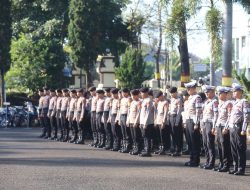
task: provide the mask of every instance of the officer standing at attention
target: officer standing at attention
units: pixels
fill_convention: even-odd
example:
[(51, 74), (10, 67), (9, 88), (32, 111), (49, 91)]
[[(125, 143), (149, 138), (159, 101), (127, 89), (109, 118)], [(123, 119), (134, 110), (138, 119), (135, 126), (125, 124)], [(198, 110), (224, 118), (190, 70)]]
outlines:
[(77, 98), (76, 108), (74, 113), (74, 117), (73, 120), (77, 123), (78, 131), (78, 135), (79, 137), (75, 143), (78, 144), (84, 144), (84, 123), (86, 116), (86, 110), (85, 112), (86, 106), (86, 100), (83, 94), (83, 89), (79, 89), (78, 91), (77, 89), (77, 94), (78, 100)]
[(215, 164), (215, 128), (218, 116), (218, 101), (215, 95), (215, 88), (214, 86), (204, 85), (202, 88), (205, 93), (207, 99), (204, 103), (203, 110), (203, 114), (202, 121), (204, 125), (201, 129), (202, 131), (203, 141), (203, 145), (205, 152), (206, 159), (206, 163), (202, 166), (202, 168), (207, 169), (213, 169)]
[(97, 99), (96, 112), (96, 123), (97, 133), (99, 141), (99, 142), (96, 147), (99, 148), (103, 148), (105, 147), (105, 143), (106, 139), (104, 125), (102, 122), (102, 120), (104, 109), (104, 101), (105, 103), (104, 92), (105, 94), (104, 90), (100, 89), (96, 91), (97, 95)]
[(113, 146), (113, 137), (111, 128), (111, 124), (109, 118), (109, 117), (111, 113), (110, 109), (111, 107), (112, 99), (111, 94), (111, 90), (110, 88), (106, 88), (105, 91), (105, 98), (104, 107), (103, 120), (105, 131), (106, 138), (105, 147), (106, 150), (110, 150)]
[(120, 150), (121, 146), (121, 141), (122, 137), (121, 130), (120, 126), (118, 125), (117, 114), (118, 116), (119, 106), (119, 94), (118, 96), (119, 89), (115, 88), (114, 87), (111, 91), (112, 96), (111, 111), (110, 117), (109, 119), (111, 123), (112, 132), (113, 136), (113, 148), (110, 150), (115, 151), (116, 151)]
[(159, 140), (158, 139), (159, 145), (159, 150), (155, 152), (155, 154), (164, 155), (166, 154), (167, 138), (166, 133), (167, 135), (167, 128), (166, 126), (167, 122), (167, 118), (169, 110), (169, 105), (168, 101), (164, 99), (163, 93), (164, 92), (160, 91), (156, 93), (156, 102), (155, 107), (156, 111), (155, 118), (155, 124), (156, 134), (155, 134)]
[(62, 95), (62, 91), (61, 89), (57, 89), (56, 92), (57, 97), (56, 104), (56, 121), (57, 129), (60, 130), (60, 137), (59, 139), (57, 133), (55, 137), (54, 135), (54, 140), (59, 140), (57, 141), (63, 140), (64, 136), (63, 131), (61, 120), (61, 111), (62, 99), (63, 99)]
[(90, 95), (91, 93), (91, 98), (89, 99), (91, 115), (91, 126), (93, 137), (93, 142), (89, 145), (92, 146), (97, 146), (99, 142), (97, 131), (96, 124), (96, 112), (97, 102), (96, 87), (92, 86), (94, 87), (90, 87), (89, 89)]
[(233, 93), (235, 100), (233, 103), (233, 105), (230, 116), (229, 117), (228, 127), (230, 131), (230, 134), (231, 148), (234, 164), (234, 169), (231, 171), (229, 171), (229, 174), (240, 175), (244, 175), (245, 173), (246, 161), (246, 157), (247, 141), (246, 134), (247, 128), (250, 122), (250, 106), (249, 102), (245, 99), (243, 97), (243, 88), (239, 84), (233, 83), (232, 86)]
[(154, 113), (153, 100), (149, 97), (148, 92), (149, 94), (149, 89), (146, 87), (144, 87), (140, 89), (142, 100), (140, 115), (140, 126), (142, 134), (142, 136), (144, 140), (144, 148), (140, 155), (138, 156), (145, 157), (151, 157), (151, 141), (153, 137), (154, 119)]
[(123, 153), (129, 153), (130, 149), (132, 148), (132, 144), (131, 133), (129, 129), (129, 126), (126, 125), (127, 121), (128, 111), (129, 113), (129, 107), (131, 100), (130, 96), (129, 95), (130, 92), (129, 89), (125, 88), (123, 89), (122, 90), (122, 97), (120, 101), (120, 124), (122, 132), (122, 148), (120, 152)]
[(69, 123), (69, 127), (72, 131), (72, 135), (70, 141), (68, 142), (72, 143), (75, 143), (78, 138), (78, 129), (76, 120), (74, 120), (74, 113), (76, 109), (77, 100), (78, 98), (77, 99), (77, 94), (76, 90), (72, 89), (74, 90), (71, 90), (70, 94), (70, 98), (69, 105), (67, 111), (67, 117), (66, 117)]
[[(42, 103), (42, 116), (44, 121), (45, 137), (43, 138), (50, 139), (51, 137), (51, 129), (50, 122), (48, 116), (48, 111), (50, 99), (50, 95), (49, 90), (47, 87), (42, 88), (44, 89), (44, 97)], [(46, 134), (47, 132), (47, 136)]]
[(193, 82), (186, 83), (184, 84), (186, 88), (189, 95), (190, 95), (188, 99), (184, 109), (185, 111), (186, 125), (188, 145), (190, 149), (190, 160), (184, 164), (186, 165), (184, 166), (195, 167), (199, 166), (200, 162), (200, 126), (199, 128), (201, 113), (202, 115), (201, 98), (197, 93), (196, 90), (196, 81), (191, 81)]
[(171, 154), (171, 156), (181, 156), (182, 144), (183, 133), (181, 120), (182, 104), (183, 104), (181, 100), (178, 96), (177, 88), (176, 87), (172, 87), (169, 89), (170, 97), (171, 95), (169, 110), (169, 120), (172, 137), (173, 143), (174, 153)]
[(44, 96), (44, 91), (43, 89), (39, 89), (38, 93), (40, 97), (39, 99), (38, 110), (38, 116), (40, 123), (40, 124), (42, 127), (42, 134), (38, 137), (43, 138), (44, 138), (46, 134), (45, 131), (44, 119), (42, 115), (42, 108)]
[(219, 159), (220, 161), (219, 166), (217, 170), (219, 172), (228, 172), (230, 167), (231, 157), (230, 140), (229, 131), (225, 129), (225, 126), (227, 126), (229, 116), (231, 112), (232, 106), (232, 102), (227, 100), (227, 95), (228, 91), (226, 87), (218, 86), (217, 89), (219, 101), (218, 110), (218, 118), (216, 124), (216, 140), (218, 147)]
[(57, 137), (57, 132), (56, 117), (56, 106), (57, 98), (55, 90), (52, 90), (51, 88), (50, 93), (50, 98), (51, 96), (50, 100), (49, 105), (48, 115), (47, 115), (50, 121), (50, 123), (52, 134), (52, 139), (56, 139), (54, 138)]
[(141, 103), (139, 97), (140, 91), (136, 89), (135, 89), (131, 91), (132, 98), (132, 102), (131, 102), (128, 116), (127, 121), (127, 126), (129, 126), (133, 143), (132, 149), (130, 152), (131, 155), (137, 155), (141, 152), (142, 148), (142, 138), (140, 129), (139, 124), (140, 111), (141, 107)]
[(67, 89), (63, 89), (63, 95), (61, 105), (61, 122), (63, 135), (63, 139), (60, 139), (60, 141), (67, 142), (69, 139), (69, 123), (66, 117), (67, 115), (67, 113), (69, 106), (70, 99), (69, 94), (69, 90)]

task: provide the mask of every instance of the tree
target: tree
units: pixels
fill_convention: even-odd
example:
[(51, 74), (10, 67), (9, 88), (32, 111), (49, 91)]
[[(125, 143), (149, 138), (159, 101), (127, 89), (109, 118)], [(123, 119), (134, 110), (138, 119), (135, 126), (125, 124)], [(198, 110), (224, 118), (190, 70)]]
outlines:
[(0, 105), (4, 105), (3, 104), (5, 93), (5, 89), (4, 85), (5, 85), (4, 79), (4, 75), (7, 70), (9, 69), (10, 61), (10, 52), (9, 54), (10, 49), (11, 37), (12, 33), (11, 26), (11, 17), (10, 13), (11, 9), (11, 4), (10, 0), (1, 0), (0, 3), (0, 13), (1, 11), (0, 18), (0, 65), (1, 73), (0, 71), (1, 79), (1, 94), (0, 96), (1, 100)]
[(71, 58), (76, 66), (84, 69), (86, 73), (87, 77), (87, 84), (91, 85), (93, 80), (92, 75), (92, 71), (98, 54), (106, 53), (108, 48), (116, 57), (116, 61), (118, 58), (119, 50), (125, 49), (126, 45), (122, 41), (122, 37), (126, 36), (127, 30), (125, 26), (122, 22), (121, 15), (121, 8), (126, 5), (126, 1), (122, 0), (118, 1), (112, 0), (105, 1), (81, 0), (71, 0), (69, 8), (69, 15), (70, 21), (68, 29), (69, 33), (69, 44), (72, 50), (71, 54)]
[(214, 0), (210, 0), (210, 8), (206, 14), (206, 18), (205, 22), (207, 31), (208, 31), (210, 40), (210, 64), (210, 85), (214, 85), (215, 80), (214, 82), (215, 76), (214, 78), (215, 70), (215, 63), (219, 61), (219, 57), (221, 56), (221, 52), (222, 42), (221, 37), (222, 19), (221, 12), (216, 8), (214, 4)]
[(65, 59), (63, 50), (59, 48), (61, 45), (59, 40), (53, 39), (42, 39), (34, 40), (26, 35), (22, 34), (17, 40), (13, 39), (11, 47), (11, 67), (6, 76), (6, 82), (7, 86), (18, 90), (25, 93), (28, 89), (30, 93), (34, 93), (38, 88), (45, 86), (52, 88), (64, 87), (63, 83), (64, 79), (61, 73), (64, 66)]
[(167, 21), (167, 26), (168, 38), (169, 36), (171, 42), (175, 41), (173, 40), (176, 34), (178, 35), (179, 41), (178, 50), (179, 50), (181, 65), (181, 85), (183, 86), (185, 82), (189, 82), (190, 78), (190, 74), (189, 57), (188, 49), (187, 36), (186, 21), (195, 13), (197, 6), (200, 1), (198, 0), (173, 0), (173, 3), (171, 9), (171, 13), (168, 20)]
[(145, 75), (144, 76), (145, 71), (146, 63), (144, 62), (141, 50), (131, 48), (127, 48), (125, 53), (122, 56), (122, 61), (120, 65), (115, 71), (116, 76), (119, 81), (120, 86), (122, 87), (126, 87), (131, 89), (136, 88), (140, 88), (143, 81), (147, 79)]
[(239, 3), (249, 11), (250, 11), (250, 1), (248, 0), (222, 0), (224, 4), (225, 11), (224, 16), (223, 35), (223, 43), (222, 47), (223, 51), (222, 58), (222, 85), (227, 86), (231, 86), (232, 80), (232, 30), (233, 10), (233, 2), (237, 2)]

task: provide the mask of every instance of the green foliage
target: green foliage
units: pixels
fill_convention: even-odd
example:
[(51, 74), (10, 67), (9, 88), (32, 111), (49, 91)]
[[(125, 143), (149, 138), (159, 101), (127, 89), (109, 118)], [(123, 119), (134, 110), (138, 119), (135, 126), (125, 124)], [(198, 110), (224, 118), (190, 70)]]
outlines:
[(249, 81), (246, 77), (246, 69), (244, 69), (239, 75), (236, 70), (233, 70), (233, 74), (235, 78), (239, 81), (242, 86), (244, 86), (245, 89), (247, 93), (245, 94), (247, 95), (249, 100), (250, 100), (250, 79)]
[(11, 36), (12, 32), (11, 27), (11, 14), (10, 16), (11, 5), (10, 0), (1, 0), (0, 3), (0, 54), (1, 58), (0, 62), (2, 71), (4, 71), (8, 70), (10, 63), (10, 56), (9, 52), (10, 50)]
[(131, 48), (127, 48), (125, 53), (122, 56), (122, 61), (120, 65), (115, 71), (116, 76), (119, 81), (119, 83), (121, 87), (126, 87), (132, 89), (141, 87), (142, 82), (146, 80), (145, 71), (146, 64), (143, 59), (142, 52), (139, 50)]
[(12, 65), (9, 71), (6, 75), (6, 83), (8, 88), (12, 88), (17, 89), (22, 92), (24, 92), (27, 90), (32, 93), (36, 91), (39, 88), (46, 86), (54, 88), (62, 87), (64, 79), (62, 75), (62, 70), (64, 66), (65, 59), (64, 54), (60, 46), (61, 46), (60, 41), (53, 39), (49, 40), (45, 39), (34, 40), (26, 35), (22, 34), (19, 39), (12, 41), (11, 50), (11, 61)]
[(215, 7), (211, 7), (210, 10), (207, 11), (206, 16), (206, 28), (209, 34), (209, 37), (211, 41), (211, 53), (216, 63), (218, 63), (220, 59), (222, 51), (222, 41), (221, 32), (223, 21), (222, 15), (220, 11), (216, 8)]
[(91, 84), (93, 79), (92, 78), (92, 74), (90, 71), (94, 69), (94, 64), (98, 54), (106, 53), (106, 49), (109, 49), (114, 56), (118, 59), (118, 54), (125, 50), (126, 44), (122, 42), (122, 38), (126, 35), (127, 31), (126, 26), (122, 23), (121, 14), (121, 8), (125, 5), (124, 1), (118, 1), (112, 0), (102, 1), (84, 0), (86, 1), (78, 0), (71, 0), (69, 8), (69, 15), (70, 21), (68, 29), (69, 33), (69, 44), (72, 50), (70, 55), (72, 60), (78, 67), (82, 68), (86, 71), (87, 75), (88, 83)]

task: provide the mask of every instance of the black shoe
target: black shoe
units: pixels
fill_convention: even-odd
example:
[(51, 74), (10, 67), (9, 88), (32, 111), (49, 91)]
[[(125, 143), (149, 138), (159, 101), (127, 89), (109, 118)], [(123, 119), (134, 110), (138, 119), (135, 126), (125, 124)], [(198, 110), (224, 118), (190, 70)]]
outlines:
[(198, 167), (202, 169), (203, 169), (209, 165), (208, 163), (204, 163), (206, 164), (202, 164)]
[(229, 169), (228, 174), (234, 174), (238, 171), (236, 170), (230, 170)]
[(85, 144), (83, 140), (78, 140), (80, 141), (75, 141), (75, 144)]
[(199, 165), (199, 163), (195, 163), (190, 161), (188, 162), (187, 163), (186, 161), (185, 166), (192, 167), (198, 167)]
[(139, 154), (140, 157), (149, 157), (153, 156), (149, 153), (144, 152), (144, 153)]
[(189, 151), (187, 150), (186, 150), (182, 152), (182, 155), (189, 155)]
[(182, 155), (178, 152), (173, 153), (171, 156), (176, 157), (178, 157)]
[(95, 143), (93, 142), (89, 144), (89, 146), (94, 147), (95, 145)]
[(245, 175), (245, 172), (241, 170), (236, 172), (235, 171), (234, 175), (242, 176)]
[(228, 167), (224, 167), (217, 170), (219, 172), (228, 172), (229, 170), (229, 168)]
[(109, 150), (113, 151), (119, 151), (121, 149), (118, 147), (113, 147), (113, 148)]
[(214, 169), (214, 166), (212, 165), (208, 165), (203, 168), (206, 170), (210, 170)]

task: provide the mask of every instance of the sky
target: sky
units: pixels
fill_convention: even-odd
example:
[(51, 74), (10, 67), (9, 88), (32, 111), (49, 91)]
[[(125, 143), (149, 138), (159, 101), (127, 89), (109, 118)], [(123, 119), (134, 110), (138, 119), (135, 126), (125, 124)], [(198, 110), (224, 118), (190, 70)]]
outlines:
[[(187, 25), (187, 29), (189, 29), (188, 34), (188, 44), (189, 52), (194, 54), (202, 58), (206, 58), (210, 56), (210, 45), (208, 37), (208, 34), (205, 29), (204, 22), (205, 17), (207, 9), (209, 8), (205, 5), (196, 16), (192, 19), (188, 21)], [(234, 14), (233, 12), (234, 19), (234, 23), (238, 22), (237, 23), (237, 26), (243, 26), (243, 28), (245, 23), (244, 20), (246, 19), (238, 19), (244, 17), (245, 15), (243, 8), (242, 9), (240, 5), (234, 4)], [(150, 41), (148, 37), (148, 35), (142, 35), (142, 41), (145, 43), (150, 43)], [(140, 0), (143, 1), (151, 7), (154, 2), (154, 0)], [(218, 2), (218, 6), (221, 10), (223, 13), (223, 5), (219, 3)], [(240, 29), (233, 26), (233, 27), (233, 32)], [(133, 0), (133, 2), (137, 2), (137, 0)], [(157, 35), (157, 32), (153, 34)], [(144, 32), (147, 33), (146, 29)]]

